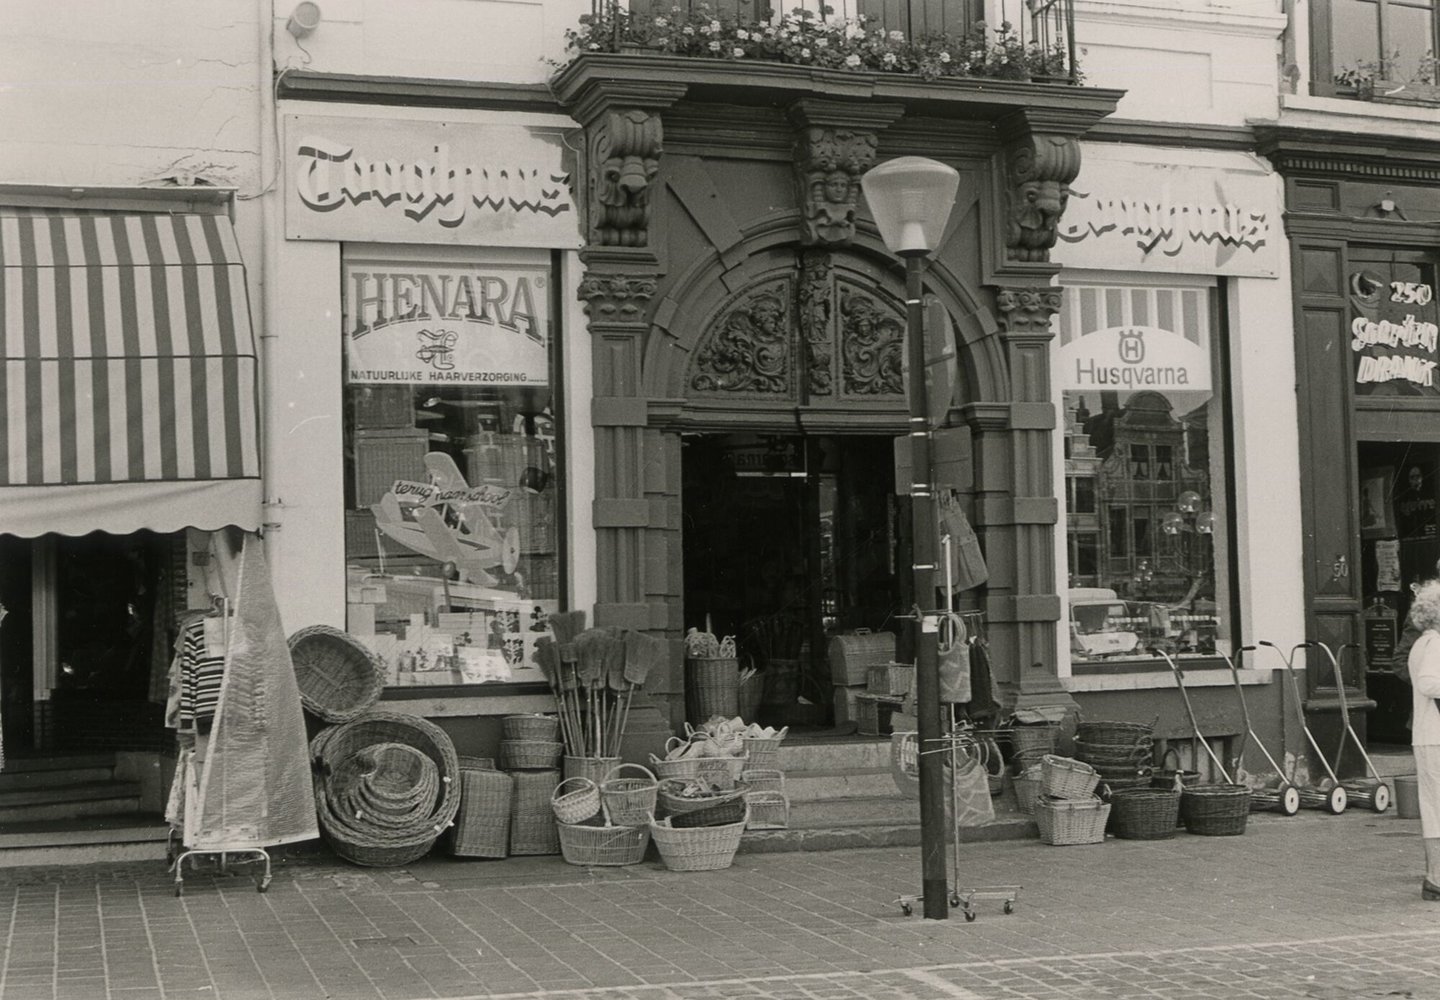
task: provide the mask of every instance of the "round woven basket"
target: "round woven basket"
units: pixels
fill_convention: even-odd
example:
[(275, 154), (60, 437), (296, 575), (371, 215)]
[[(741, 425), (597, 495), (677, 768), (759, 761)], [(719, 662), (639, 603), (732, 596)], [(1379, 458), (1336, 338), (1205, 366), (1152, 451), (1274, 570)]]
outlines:
[(380, 660), (356, 638), (341, 630), (321, 624), (300, 629), (289, 637), (288, 643), (303, 707), (312, 714), (327, 722), (342, 723), (358, 717), (377, 703), (384, 687), (384, 667)]
[(553, 813), (558, 823), (577, 825), (593, 818), (602, 811), (598, 786), (587, 778), (580, 777), (562, 780), (552, 792), (551, 805)]
[(501, 740), (500, 745), (500, 767), (505, 770), (553, 770), (559, 762), (564, 749), (563, 743), (556, 741), (524, 740)]
[(1143, 741), (1153, 741), (1154, 723), (1146, 724), (1112, 720), (1098, 720), (1077, 723), (1075, 738), (1090, 744), (1134, 745)]
[[(657, 803), (658, 782), (654, 774), (640, 764), (622, 764), (612, 769), (599, 784), (599, 793), (607, 822), (615, 826), (630, 826), (643, 825), (647, 827), (654, 814)], [(625, 776), (622, 772), (628, 768), (639, 773), (634, 776)]]
[(528, 740), (552, 742), (559, 740), (559, 721), (557, 717), (538, 714), (519, 714), (506, 716), (502, 720), (502, 739), (507, 741)]
[(1051, 754), (1042, 757), (1042, 794), (1051, 798), (1077, 800), (1090, 798), (1099, 782), (1099, 775), (1093, 767), (1080, 761)]
[(1116, 837), (1124, 839), (1156, 840), (1174, 837), (1181, 796), (1177, 791), (1141, 788), (1114, 791), (1111, 797), (1110, 829)]
[(670, 871), (701, 871), (726, 869), (732, 865), (747, 823), (743, 820), (729, 825), (678, 829), (672, 827), (669, 820), (660, 820), (651, 825), (650, 832), (665, 865)]
[(748, 768), (770, 769), (777, 767), (780, 747), (788, 731), (788, 726), (783, 728), (772, 737), (760, 737), (744, 736), (743, 741), (749, 760)]
[(1027, 815), (1033, 815), (1042, 785), (1042, 770), (1040, 765), (1033, 765), (1014, 777), (1012, 783), (1018, 808)]
[(334, 801), (366, 822), (383, 828), (404, 829), (429, 816), (437, 801), (440, 785), (436, 764), (421, 751), (407, 744), (390, 742), (372, 745), (350, 756), (334, 768), (327, 784), (327, 793)]
[(738, 782), (732, 788), (715, 790), (708, 794), (696, 795), (684, 795), (680, 793), (690, 784), (684, 779), (663, 779), (658, 782), (657, 793), (657, 801), (662, 810), (671, 815), (688, 812), (719, 805), (735, 800), (742, 800), (749, 787), (745, 782)]
[(687, 720), (698, 725), (717, 715), (727, 719), (733, 718), (738, 712), (739, 668), (738, 660), (734, 657), (696, 658), (687, 657), (685, 661), (685, 696)]
[(1180, 801), (1180, 816), (1189, 833), (1207, 836), (1230, 836), (1244, 834), (1250, 809), (1250, 789), (1242, 785), (1197, 785), (1183, 789)]
[(1153, 755), (1153, 743), (1148, 738), (1137, 743), (1121, 744), (1095, 743), (1083, 740), (1077, 737), (1074, 741), (1074, 757), (1099, 768), (1118, 768), (1150, 762)]

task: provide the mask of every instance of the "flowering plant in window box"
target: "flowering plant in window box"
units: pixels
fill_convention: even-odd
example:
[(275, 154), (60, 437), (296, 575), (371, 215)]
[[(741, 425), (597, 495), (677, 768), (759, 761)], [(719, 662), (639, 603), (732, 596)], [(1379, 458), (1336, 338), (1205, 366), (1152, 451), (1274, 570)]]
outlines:
[(1079, 82), (1079, 72), (1069, 66), (1068, 52), (1063, 44), (1045, 46), (1034, 40), (1024, 41), (1009, 21), (992, 30), (979, 21), (964, 35), (930, 33), (912, 38), (899, 31), (873, 27), (865, 16), (842, 20), (799, 9), (775, 22), (720, 19), (703, 3), (687, 9), (675, 6), (663, 14), (636, 14), (612, 4), (599, 13), (582, 16), (579, 27), (565, 32), (571, 60), (588, 52), (648, 51), (663, 54), (734, 61), (761, 61), (853, 71), (909, 74), (928, 79), (975, 77)]

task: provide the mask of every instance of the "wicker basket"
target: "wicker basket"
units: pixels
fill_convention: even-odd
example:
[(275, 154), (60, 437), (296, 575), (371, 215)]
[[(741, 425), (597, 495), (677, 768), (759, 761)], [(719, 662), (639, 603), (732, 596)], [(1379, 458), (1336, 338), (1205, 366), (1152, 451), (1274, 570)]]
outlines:
[(1032, 765), (1013, 778), (1013, 785), (1017, 806), (1022, 812), (1028, 815), (1033, 815), (1041, 793), (1042, 779), (1042, 769), (1040, 765)]
[(1047, 844), (1057, 846), (1101, 843), (1104, 839), (1106, 822), (1112, 806), (1094, 797), (1088, 799), (1062, 800), (1043, 798), (1036, 803), (1035, 814), (1041, 840)]
[[(555, 788), (551, 797), (551, 808), (557, 822), (563, 824), (578, 825), (597, 816), (601, 811), (601, 802), (599, 790), (595, 783), (586, 777), (563, 779)], [(574, 782), (574, 788), (566, 788)]]
[(622, 762), (620, 757), (580, 757), (566, 755), (563, 760), (563, 778), (585, 777), (599, 785), (610, 772)]
[(890, 735), (893, 729), (891, 722), (892, 714), (902, 705), (903, 697), (864, 693), (856, 696), (856, 718), (858, 734), (871, 736)]
[(451, 854), (464, 857), (504, 858), (508, 855), (513, 785), (511, 776), (495, 770), (467, 767), (465, 761), (476, 758), (461, 758), (459, 807), (454, 823), (450, 846)]
[(1176, 791), (1143, 788), (1114, 791), (1111, 796), (1111, 829), (1115, 836), (1122, 839), (1156, 840), (1174, 837), (1181, 795)]
[(858, 630), (853, 633), (838, 635), (831, 639), (828, 646), (828, 661), (833, 683), (843, 686), (855, 686), (869, 684), (868, 670), (873, 666), (883, 666), (894, 661), (896, 650), (896, 635), (889, 632), (873, 632)]
[(1151, 777), (1147, 772), (1135, 775), (1122, 777), (1111, 777), (1102, 775), (1099, 786), (1102, 795), (1111, 794), (1122, 791), (1141, 789), (1152, 790)]
[(1006, 731), (1011, 749), (1011, 759), (1021, 762), (1025, 766), (1038, 765), (1043, 756), (1054, 752), (1058, 735), (1058, 725), (1049, 723), (1041, 724), (1014, 724)]
[(500, 767), (505, 770), (552, 770), (558, 765), (564, 748), (562, 743), (557, 741), (501, 740), (500, 745)]
[(705, 871), (726, 869), (732, 864), (747, 823), (743, 818), (740, 822), (728, 825), (678, 829), (673, 828), (668, 820), (660, 820), (650, 825), (650, 831), (665, 865), (671, 871)]
[(582, 866), (625, 866), (640, 863), (650, 842), (650, 830), (648, 824), (640, 826), (589, 826), (558, 823), (557, 830), (560, 849), (566, 863)]
[(331, 723), (341, 723), (353, 720), (374, 706), (381, 696), (385, 680), (384, 665), (369, 649), (349, 633), (325, 625), (315, 625), (298, 630), (288, 640), (295, 675), (303, 707), (318, 718)]
[(546, 814), (525, 816), (512, 815), (510, 830), (510, 854), (515, 855), (551, 855), (559, 853), (561, 848), (557, 824), (552, 814), (547, 811)]
[(745, 736), (743, 740), (750, 768), (774, 769), (777, 765), (780, 747), (788, 731), (788, 727), (783, 727), (774, 737), (757, 737)]
[(718, 803), (691, 810), (675, 811), (669, 818), (674, 829), (708, 826), (721, 826), (745, 820), (747, 813), (747, 796), (743, 794)]
[(652, 754), (650, 758), (652, 769), (658, 779), (704, 780), (721, 788), (732, 787), (749, 764), (748, 756), (712, 758), (692, 758), (670, 761), (662, 760)]
[(751, 791), (744, 796), (749, 813), (747, 828), (752, 830), (781, 829), (789, 828), (789, 801), (783, 792), (771, 791)]
[(736, 714), (747, 722), (753, 722), (757, 719), (762, 698), (764, 683), (764, 674), (760, 672), (754, 672), (747, 679), (740, 681), (737, 691), (737, 701)]
[(901, 696), (908, 694), (913, 686), (915, 671), (913, 664), (891, 662), (883, 665), (873, 665), (867, 668), (866, 688), (868, 693)]
[[(611, 770), (599, 784), (599, 793), (607, 823), (616, 826), (646, 826), (653, 819), (657, 803), (658, 782), (655, 775), (640, 764), (621, 764)], [(621, 773), (628, 768), (638, 772), (637, 776), (626, 777)]]
[(1087, 743), (1102, 744), (1135, 745), (1142, 742), (1153, 742), (1154, 723), (1146, 724), (1122, 721), (1099, 720), (1077, 723), (1076, 738)]
[(555, 790), (561, 779), (560, 772), (556, 770), (515, 772), (509, 775), (513, 782), (512, 817), (542, 817), (554, 820), (550, 803)]
[(502, 720), (502, 739), (508, 741), (533, 741), (554, 742), (559, 740), (559, 721), (557, 717), (539, 714), (519, 714), (506, 716)]
[(1208, 836), (1230, 836), (1244, 834), (1250, 809), (1251, 789), (1242, 785), (1199, 785), (1185, 788), (1180, 796), (1180, 816), (1189, 833)]
[(660, 779), (657, 788), (657, 801), (660, 808), (668, 815), (693, 811), (722, 804), (730, 801), (743, 799), (745, 793), (750, 790), (748, 785), (740, 781), (728, 789), (715, 789), (710, 794), (686, 796), (680, 792), (691, 783), (682, 779)]
[(494, 758), (462, 755), (458, 757), (459, 768), (462, 772), (468, 770), (497, 770)]
[(403, 830), (424, 822), (438, 801), (440, 790), (438, 771), (433, 760), (416, 748), (404, 743), (389, 742), (370, 745), (336, 765), (327, 780), (325, 792), (336, 808), (364, 823), (386, 830)]
[(1042, 757), (1042, 794), (1047, 797), (1060, 799), (1085, 800), (1092, 796), (1099, 781), (1098, 772), (1088, 764), (1069, 758), (1049, 754)]
[(1074, 757), (1099, 768), (1135, 766), (1151, 761), (1153, 753), (1153, 743), (1148, 738), (1137, 743), (1121, 744), (1095, 743), (1083, 740), (1077, 737), (1074, 741), (1075, 748)]
[(685, 660), (685, 699), (687, 720), (698, 725), (716, 715), (730, 720), (738, 714), (739, 663), (735, 657), (696, 658), (688, 656)]

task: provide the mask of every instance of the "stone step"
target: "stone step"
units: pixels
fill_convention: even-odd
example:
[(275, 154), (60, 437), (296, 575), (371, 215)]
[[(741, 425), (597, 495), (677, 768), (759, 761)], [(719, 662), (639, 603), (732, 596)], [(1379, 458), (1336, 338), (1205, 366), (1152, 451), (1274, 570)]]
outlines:
[(1, 776), (81, 768), (81, 769), (98, 767), (111, 768), (115, 767), (115, 755), (108, 753), (78, 754), (52, 755), (40, 757), (22, 757), (10, 756), (6, 758)]
[(784, 789), (792, 803), (813, 801), (855, 798), (898, 797), (899, 791), (888, 767), (884, 769), (814, 770), (786, 773)]
[(917, 800), (884, 794), (877, 795), (811, 800), (797, 800), (792, 798), (790, 804), (790, 825), (795, 828), (820, 828), (848, 825), (885, 824), (906, 825), (919, 823), (919, 804)]
[[(793, 824), (787, 829), (746, 831), (741, 842), (740, 853), (754, 853), (833, 850), (866, 847), (917, 846), (921, 843), (919, 820), (909, 823), (877, 822), (853, 822), (831, 826), (797, 826)], [(982, 827), (960, 828), (960, 843), (1030, 839), (1038, 837), (1038, 829), (1033, 819), (1018, 813), (1000, 813), (995, 821)], [(896, 892), (912, 892), (916, 889), (896, 886)]]
[(157, 815), (136, 813), (124, 813), (91, 817), (0, 823), (0, 867), (8, 867), (150, 860), (164, 862), (168, 827)]
[(0, 793), (31, 789), (60, 787), (68, 785), (100, 783), (112, 779), (114, 770), (113, 763), (50, 769), (5, 771), (0, 773)]
[(789, 774), (804, 771), (822, 771), (888, 769), (890, 765), (890, 740), (886, 738), (819, 739), (801, 742), (782, 741), (778, 754), (777, 767)]
[(0, 814), (7, 822), (40, 821), (131, 812), (139, 812), (141, 787), (138, 783), (107, 780), (54, 787), (30, 788), (0, 792)]

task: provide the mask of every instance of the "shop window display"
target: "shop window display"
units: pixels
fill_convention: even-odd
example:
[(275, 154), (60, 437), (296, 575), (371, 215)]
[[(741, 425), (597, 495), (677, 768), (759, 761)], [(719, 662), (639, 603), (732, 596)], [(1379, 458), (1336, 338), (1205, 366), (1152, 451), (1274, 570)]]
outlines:
[(1204, 287), (1087, 286), (1066, 287), (1055, 364), (1064, 424), (1068, 596), (1071, 663), (1079, 665), (1160, 659), (1160, 651), (1183, 658), (1207, 657), (1231, 648), (1227, 498), (1219, 353), (1213, 325), (1212, 290)]
[(372, 647), (386, 664), (388, 684), (401, 687), (543, 681), (531, 657), (536, 641), (548, 632), (548, 616), (561, 609), (562, 541), (558, 517), (560, 467), (548, 258), (512, 257), (468, 261), (346, 256), (345, 269), (346, 554), (348, 629)]

